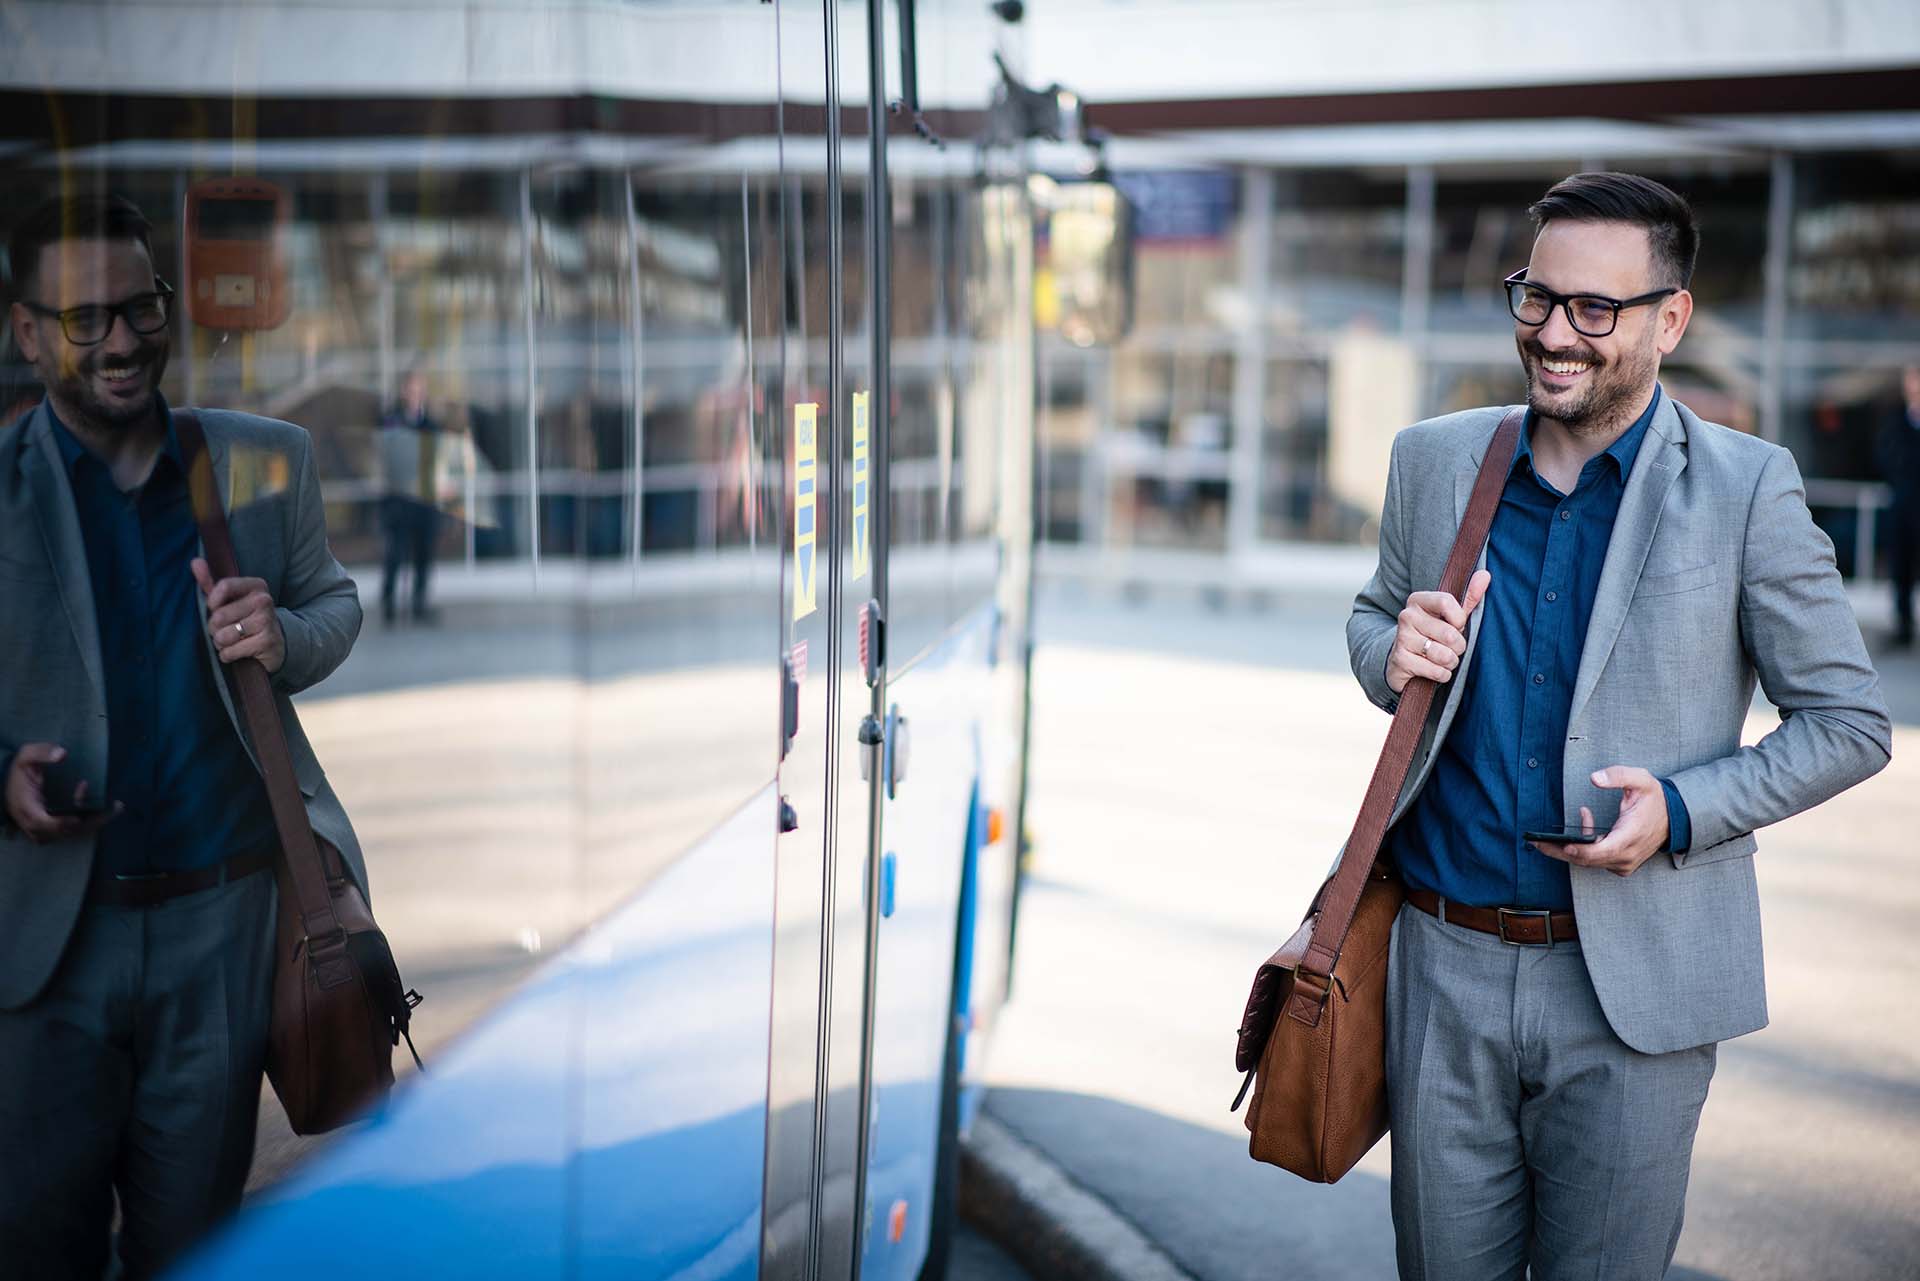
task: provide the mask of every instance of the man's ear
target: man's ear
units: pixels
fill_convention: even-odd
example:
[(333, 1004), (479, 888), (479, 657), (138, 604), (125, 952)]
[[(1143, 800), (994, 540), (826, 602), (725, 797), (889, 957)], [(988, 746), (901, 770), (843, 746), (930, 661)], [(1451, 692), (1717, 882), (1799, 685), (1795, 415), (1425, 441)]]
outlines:
[(1689, 291), (1683, 289), (1660, 303), (1657, 331), (1657, 345), (1662, 355), (1671, 355), (1683, 337), (1693, 313), (1693, 297)]
[(30, 363), (37, 362), (39, 355), (39, 335), (37, 331), (37, 317), (27, 308), (16, 301), (9, 306), (9, 316), (16, 344), (24, 358)]

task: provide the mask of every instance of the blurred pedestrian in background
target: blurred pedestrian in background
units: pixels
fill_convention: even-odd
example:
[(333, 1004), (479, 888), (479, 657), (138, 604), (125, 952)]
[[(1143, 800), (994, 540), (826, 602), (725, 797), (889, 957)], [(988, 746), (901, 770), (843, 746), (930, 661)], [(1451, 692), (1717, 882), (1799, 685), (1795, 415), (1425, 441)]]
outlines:
[(401, 400), (385, 415), (377, 435), (383, 485), (382, 517), (385, 537), (382, 585), (382, 620), (390, 625), (396, 620), (398, 580), (403, 563), (412, 566), (411, 618), (428, 623), (434, 618), (429, 602), (430, 575), (441, 523), (437, 490), (443, 432), (440, 423), (429, 414), (427, 381), (423, 372), (414, 368), (403, 379)]
[[(121, 197), (74, 193), (41, 204), (11, 235), (12, 332), (47, 393), (29, 416), (0, 431), (0, 768), (0, 1276), (38, 1281), (97, 1281), (107, 1273), (115, 1208), (120, 1220), (114, 1275), (132, 1281), (157, 1274), (239, 1203), (252, 1156), (266, 1053), (274, 956), (276, 829), (258, 768), (240, 730), (226, 665), (251, 657), (269, 673), (313, 830), (338, 848), (364, 890), (365, 876), (354, 834), (301, 729), (288, 697), (322, 680), (346, 658), (362, 621), (355, 585), (329, 551), (310, 436), (287, 423), (221, 410), (198, 410), (209, 473), (158, 391), (169, 359), (173, 293), (154, 273), (148, 219)], [(214, 580), (201, 556), (190, 475), (215, 477), (243, 577)], [(287, 483), (242, 503), (233, 491), (242, 464), (285, 475)]]
[[(1394, 1225), (1401, 1278), (1654, 1281), (1665, 1276), (1680, 1236), (1694, 1140), (1721, 1042), (1767, 1024), (1753, 831), (1815, 805), (1883, 768), (1890, 758), (1890, 719), (1826, 536), (1814, 525), (1789, 451), (1701, 418), (1665, 395), (1657, 375), (1688, 329), (1698, 233), (1689, 205), (1664, 185), (1633, 175), (1588, 173), (1560, 181), (1530, 208), (1537, 230), (1529, 264), (1502, 282), (1528, 387), (1527, 416), (1502, 484), (1483, 563), (1460, 600), (1434, 588), (1505, 407), (1468, 410), (1407, 428), (1394, 441), (1376, 573), (1357, 598), (1347, 631), (1353, 670), (1373, 702), (1390, 709), (1413, 678), (1441, 682), (1445, 701), (1416, 755), (1385, 849), (1407, 888), (1390, 949), (1386, 1018)], [(1756, 679), (1782, 717), (1753, 747), (1740, 745)]]
[[(1913, 597), (1917, 565), (1920, 561), (1920, 361), (1904, 367), (1900, 398), (1890, 411), (1876, 439), (1876, 452), (1880, 473), (1892, 489), (1888, 532), (1895, 626), (1891, 644), (1899, 648), (1911, 647), (1914, 639)], [(1863, 549), (1862, 556), (1870, 556), (1873, 549)]]

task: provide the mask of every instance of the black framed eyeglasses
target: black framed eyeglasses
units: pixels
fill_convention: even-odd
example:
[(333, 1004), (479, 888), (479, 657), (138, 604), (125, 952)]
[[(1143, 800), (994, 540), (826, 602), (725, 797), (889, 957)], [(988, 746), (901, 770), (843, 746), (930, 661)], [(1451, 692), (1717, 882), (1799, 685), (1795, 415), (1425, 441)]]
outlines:
[(111, 331), (115, 317), (123, 317), (133, 333), (144, 336), (158, 332), (168, 324), (174, 291), (165, 281), (156, 279), (156, 290), (134, 296), (116, 304), (86, 304), (64, 309), (56, 309), (23, 299), (22, 305), (38, 314), (56, 318), (67, 340), (76, 346), (92, 346), (104, 341)]
[(1563, 295), (1526, 281), (1523, 268), (1503, 281), (1512, 315), (1523, 324), (1536, 327), (1546, 324), (1556, 306), (1563, 308), (1573, 329), (1586, 337), (1607, 337), (1615, 330), (1621, 310), (1651, 304), (1681, 291), (1678, 287), (1669, 287), (1624, 299), (1618, 299), (1592, 294)]

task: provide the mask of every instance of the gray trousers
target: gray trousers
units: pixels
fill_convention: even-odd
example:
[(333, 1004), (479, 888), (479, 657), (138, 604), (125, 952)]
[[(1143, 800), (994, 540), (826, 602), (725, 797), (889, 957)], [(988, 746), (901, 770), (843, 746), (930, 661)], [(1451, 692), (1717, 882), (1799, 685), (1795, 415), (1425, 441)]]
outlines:
[(1717, 1056), (1713, 1044), (1657, 1056), (1635, 1052), (1616, 1037), (1599, 1006), (1577, 943), (1523, 947), (1437, 919), (1407, 904), (1393, 926), (1386, 1014), (1392, 1165), (1391, 1199), (1401, 1281), (1516, 1281), (1530, 1274), (1534, 1281), (1653, 1281), (1665, 1275), (1679, 1238), (1693, 1142)]
[(146, 908), (86, 906), (50, 987), (25, 1008), (0, 1013), (0, 1259), (6, 1276), (99, 1281), (109, 1264), (110, 1229), (117, 1194), (121, 1217), (117, 1260), (126, 1278), (151, 1277), (239, 1204), (251, 1160), (264, 1064), (273, 967), (274, 877), (266, 872)]

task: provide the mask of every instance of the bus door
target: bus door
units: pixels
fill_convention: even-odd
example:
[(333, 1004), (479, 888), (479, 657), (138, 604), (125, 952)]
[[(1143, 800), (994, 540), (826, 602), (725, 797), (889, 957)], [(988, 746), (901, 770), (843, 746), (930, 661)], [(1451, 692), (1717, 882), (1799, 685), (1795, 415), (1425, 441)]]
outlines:
[(839, 867), (833, 856), (835, 815), (831, 787), (840, 580), (834, 552), (845, 398), (842, 217), (835, 114), (826, 110), (838, 72), (829, 33), (843, 10), (829, 6), (780, 6), (767, 16), (780, 24), (782, 119), (780, 201), (782, 269), (779, 389), (775, 426), (784, 470), (779, 521), (782, 555), (778, 804), (772, 987), (760, 1276), (767, 1281), (808, 1281), (825, 1275), (827, 1201), (825, 1163), (830, 1144), (827, 1092), (836, 952), (833, 916)]
[(829, 787), (834, 803), (829, 900), (831, 973), (824, 1021), (820, 1279), (856, 1277), (860, 1233), (872, 1231), (865, 1193), (867, 1139), (871, 1121), (865, 1030), (873, 959), (873, 908), (878, 856), (873, 844), (877, 792), (872, 765), (877, 753), (873, 690), (859, 651), (860, 614), (878, 615), (884, 608), (883, 566), (878, 565), (876, 464), (887, 383), (884, 345), (874, 339), (884, 327), (885, 279), (876, 268), (887, 228), (883, 172), (875, 166), (868, 95), (875, 84), (869, 57), (869, 6), (828, 5), (830, 46), (839, 63), (830, 100), (838, 104), (839, 138), (828, 137), (841, 190), (834, 207), (839, 227), (842, 284), (833, 294), (840, 327), (841, 386), (836, 397), (841, 429), (836, 436), (835, 567), (840, 585), (832, 625), (835, 642), (834, 743)]

